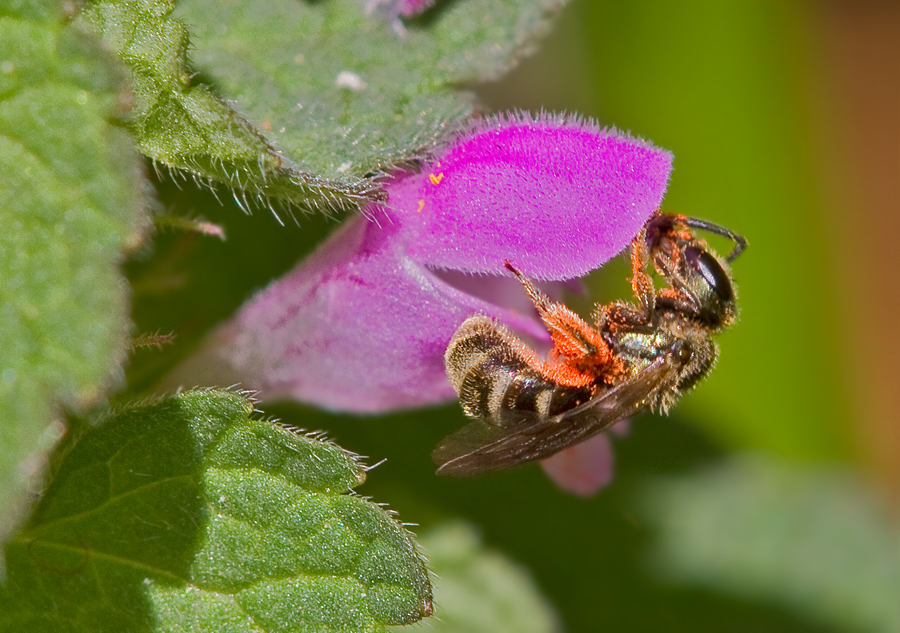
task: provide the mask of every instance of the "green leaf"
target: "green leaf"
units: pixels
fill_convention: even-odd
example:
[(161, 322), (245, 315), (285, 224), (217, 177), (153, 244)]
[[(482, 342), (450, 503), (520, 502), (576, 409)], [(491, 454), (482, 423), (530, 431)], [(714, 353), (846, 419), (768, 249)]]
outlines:
[(410, 624), (431, 613), (431, 589), (426, 570), (410, 534), (379, 506), (346, 493), (365, 479), (365, 469), (354, 456), (332, 444), (299, 434), (270, 422), (250, 419), (254, 405), (239, 394), (217, 391), (191, 392), (117, 414), (85, 434), (65, 459), (27, 526), (7, 546), (8, 581), (0, 594), (0, 630), (73, 631), (383, 631), (388, 624)]
[(57, 2), (34, 2), (0, 9), (0, 227), (0, 416), (0, 536), (11, 528), (18, 513), (10, 509), (26, 476), (40, 472), (43, 456), (64, 429), (60, 421), (51, 425), (57, 402), (76, 408), (95, 400), (124, 354), (128, 331), (127, 290), (117, 267), (124, 249), (135, 246), (143, 216), (139, 195), (145, 185), (139, 170), (139, 156), (117, 119), (122, 116), (127, 94), (118, 63), (67, 21)]
[(701, 584), (713, 590), (782, 603), (823, 622), (833, 623), (846, 630), (885, 633), (900, 630), (900, 611), (896, 608), (900, 581), (900, 534), (880, 499), (855, 476), (845, 471), (806, 467), (765, 458), (735, 458), (716, 469), (649, 487), (644, 496), (644, 513), (660, 532), (653, 566), (671, 579)]
[[(224, 2), (203, 0), (179, 2), (177, 19), (171, 16), (174, 0), (96, 0), (85, 9), (84, 18), (124, 60), (132, 72), (136, 106), (130, 126), (144, 154), (161, 163), (234, 188), (237, 200), (257, 197), (312, 208), (347, 208), (381, 197), (376, 178), (393, 167), (415, 159), (473, 111), (472, 96), (457, 89), (463, 84), (491, 79), (507, 71), (549, 25), (549, 18), (566, 0), (466, 0), (442, 6), (411, 24), (406, 36), (400, 37), (386, 18), (365, 15), (365, 3), (358, 0)], [(213, 80), (222, 95), (234, 100), (227, 102), (199, 83), (185, 53), (190, 42), (204, 78)]]
[(405, 37), (398, 36), (387, 19), (364, 14), (365, 2), (358, 0), (326, 0), (318, 2), (271, 0), (252, 2), (229, 0), (181, 0), (176, 12), (192, 25), (196, 61), (253, 121), (270, 129), (269, 138), (311, 172), (333, 180), (378, 173), (416, 157), (436, 143), (453, 126), (473, 112), (473, 99), (458, 87), (495, 78), (507, 71), (549, 26), (549, 17), (564, 5), (564, 0), (464, 0), (440, 3), (425, 19), (408, 23)]
[(528, 571), (498, 552), (487, 549), (483, 546), (474, 527), (460, 520), (442, 524), (426, 532), (421, 539), (436, 577), (435, 586), (436, 611), (435, 620), (429, 623), (431, 633), (548, 633), (561, 630), (560, 622), (550, 603), (540, 592)]
[(183, 22), (170, 18), (175, 0), (98, 0), (85, 7), (82, 18), (123, 60), (131, 72), (135, 103), (129, 126), (144, 154), (158, 163), (193, 174), (195, 178), (223, 183), (236, 190), (235, 199), (247, 200), (248, 196), (311, 208), (321, 206), (350, 208), (376, 195), (374, 185), (359, 178), (326, 181), (306, 172), (275, 148), (262, 132), (206, 87), (195, 82), (186, 54), (191, 39)]

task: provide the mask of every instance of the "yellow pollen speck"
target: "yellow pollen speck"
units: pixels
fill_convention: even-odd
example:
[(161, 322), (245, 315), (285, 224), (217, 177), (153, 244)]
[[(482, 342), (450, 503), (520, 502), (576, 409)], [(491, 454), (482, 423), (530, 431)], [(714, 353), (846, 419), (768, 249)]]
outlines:
[(433, 173), (429, 175), (430, 180), (432, 184), (437, 185), (440, 183), (444, 176), (442, 172), (438, 175), (436, 177)]
[(420, 199), (418, 202), (418, 206), (417, 213), (422, 211), (425, 205), (425, 200)]

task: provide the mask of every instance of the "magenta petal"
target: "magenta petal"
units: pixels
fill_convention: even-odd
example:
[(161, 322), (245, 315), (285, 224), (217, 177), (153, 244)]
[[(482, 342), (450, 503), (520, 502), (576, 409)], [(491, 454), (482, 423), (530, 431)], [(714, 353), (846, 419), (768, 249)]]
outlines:
[(564, 450), (540, 462), (545, 473), (564, 491), (583, 497), (591, 496), (611, 481), (613, 474), (613, 453), (609, 439), (602, 433), (590, 438), (581, 443)]
[(236, 317), (216, 334), (215, 363), (223, 363), (230, 369), (218, 373), (258, 391), (263, 399), (289, 398), (312, 403), (328, 409), (358, 412), (374, 412), (425, 405), (450, 399), (455, 395), (445, 375), (443, 355), (451, 336), (466, 317), (475, 312), (492, 315), (537, 336), (547, 335), (535, 320), (509, 312), (454, 288), (400, 253), (395, 227), (381, 227), (358, 216), (349, 221), (300, 266), (258, 294), (242, 308)]
[(502, 272), (504, 260), (510, 260), (528, 276), (541, 279), (561, 279), (582, 276), (623, 250), (661, 203), (673, 161), (670, 153), (612, 130), (602, 130), (579, 121), (547, 118), (532, 120), (522, 115), (508, 120), (489, 120), (438, 155), (423, 172), (388, 183), (389, 204), (409, 235), (413, 235), (408, 252), (413, 259), (430, 266), (472, 272)]
[[(570, 279), (595, 268), (625, 249), (662, 200), (671, 166), (672, 155), (649, 144), (572, 119), (518, 116), (487, 120), (449, 144), (420, 173), (399, 175), (385, 184), (387, 203), (370, 206), (340, 229), (308, 259), (247, 302), (236, 316), (209, 338), (204, 349), (172, 374), (169, 384), (240, 384), (267, 399), (291, 398), (337, 411), (379, 412), (440, 402), (455, 396), (444, 372), (443, 354), (454, 332), (467, 317), (477, 313), (491, 316), (539, 346), (549, 338), (522, 288), (502, 266), (507, 259), (533, 278), (549, 280)], [(610, 457), (560, 469), (559, 481), (581, 481), (568, 489), (587, 495), (608, 479)], [(604, 439), (597, 439), (595, 452), (609, 451)], [(593, 443), (572, 449), (578, 456)], [(469, 273), (497, 273), (501, 276), (477, 276)]]

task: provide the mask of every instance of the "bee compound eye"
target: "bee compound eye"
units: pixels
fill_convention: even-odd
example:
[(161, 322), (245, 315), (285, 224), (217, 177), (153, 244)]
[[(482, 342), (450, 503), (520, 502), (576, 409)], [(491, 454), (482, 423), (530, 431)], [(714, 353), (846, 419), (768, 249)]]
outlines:
[(717, 260), (707, 251), (691, 246), (684, 249), (684, 256), (691, 269), (705, 281), (719, 300), (725, 302), (734, 301), (734, 292), (728, 275)]

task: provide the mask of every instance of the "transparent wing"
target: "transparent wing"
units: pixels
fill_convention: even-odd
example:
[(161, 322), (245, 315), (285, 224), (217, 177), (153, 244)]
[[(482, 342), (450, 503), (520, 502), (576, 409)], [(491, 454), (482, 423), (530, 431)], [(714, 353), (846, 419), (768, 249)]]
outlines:
[(509, 468), (532, 461), (543, 459), (580, 442), (602, 431), (622, 419), (646, 410), (648, 397), (661, 387), (672, 382), (677, 375), (679, 364), (670, 353), (659, 358), (636, 375), (588, 402), (552, 418), (539, 420), (532, 414), (521, 412), (521, 419), (512, 424), (500, 427), (480, 421), (475, 421), (443, 439), (432, 454), (432, 459), (439, 466), (437, 473), (442, 475), (463, 476)]

